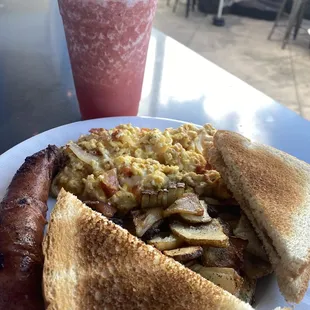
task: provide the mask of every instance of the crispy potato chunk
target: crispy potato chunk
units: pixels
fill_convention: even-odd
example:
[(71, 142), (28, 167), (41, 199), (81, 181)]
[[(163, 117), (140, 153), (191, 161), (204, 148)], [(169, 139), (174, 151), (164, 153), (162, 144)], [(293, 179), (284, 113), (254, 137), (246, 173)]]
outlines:
[(180, 214), (181, 218), (185, 220), (187, 222), (191, 224), (201, 224), (210, 222), (212, 219), (208, 213), (207, 209), (208, 207), (206, 203), (202, 200), (200, 200), (200, 204), (201, 204), (204, 210), (203, 214), (202, 215), (198, 215), (184, 214)]
[(225, 247), (229, 246), (229, 239), (227, 235), (223, 232), (223, 228), (217, 219), (213, 219), (210, 223), (193, 226), (187, 225), (179, 222), (175, 222), (170, 225), (172, 232), (191, 245), (206, 245), (218, 247)]
[(189, 246), (191, 247), (187, 247), (170, 250), (163, 251), (164, 254), (178, 261), (183, 262), (187, 262), (191, 260), (195, 259), (201, 256), (203, 252), (203, 248), (200, 246)]
[(237, 238), (232, 237), (229, 241), (229, 246), (225, 248), (209, 247), (204, 247), (204, 251), (202, 260), (202, 264), (207, 267), (228, 267), (233, 268), (238, 271), (243, 267), (244, 257), (244, 252), (247, 245), (247, 241)]
[(152, 209), (140, 210), (132, 211), (133, 220), (136, 230), (136, 234), (138, 237), (142, 237), (146, 231), (150, 229), (153, 225), (159, 222), (163, 217), (161, 208), (150, 208)]
[(204, 208), (200, 202), (198, 196), (190, 193), (185, 195), (179, 199), (178, 199), (163, 212), (165, 218), (174, 214), (187, 214), (191, 215), (202, 216), (204, 213)]
[(172, 234), (165, 236), (158, 235), (153, 238), (152, 239), (147, 241), (148, 244), (152, 245), (158, 249), (158, 250), (163, 251), (167, 250), (171, 250), (175, 249), (179, 247), (183, 244), (183, 241), (178, 237)]
[(234, 295), (238, 295), (243, 284), (243, 278), (239, 276), (237, 272), (232, 268), (207, 267), (203, 267), (202, 265), (196, 264), (189, 268), (198, 273), (203, 277), (224, 289)]

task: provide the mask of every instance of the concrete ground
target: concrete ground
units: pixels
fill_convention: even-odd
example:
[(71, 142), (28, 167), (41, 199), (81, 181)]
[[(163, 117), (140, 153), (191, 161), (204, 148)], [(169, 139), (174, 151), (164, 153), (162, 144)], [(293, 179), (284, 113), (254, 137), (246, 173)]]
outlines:
[[(171, 7), (166, 6), (166, 0), (158, 0), (158, 7), (154, 23), (155, 27), (236, 76), (279, 102), (310, 120), (310, 51), (309, 47), (310, 35), (301, 29), (297, 40), (292, 42), (282, 51), (281, 46), (281, 41), (285, 27), (277, 28), (271, 41), (266, 40), (273, 22), (264, 21), (231, 15), (225, 17), (226, 27), (216, 27), (212, 25), (212, 15), (207, 16), (200, 12), (190, 12), (189, 18), (185, 18), (185, 6), (181, 2), (177, 8), (177, 12), (173, 13)], [(170, 0), (172, 6), (175, 0)], [(305, 25), (309, 21), (303, 21)]]

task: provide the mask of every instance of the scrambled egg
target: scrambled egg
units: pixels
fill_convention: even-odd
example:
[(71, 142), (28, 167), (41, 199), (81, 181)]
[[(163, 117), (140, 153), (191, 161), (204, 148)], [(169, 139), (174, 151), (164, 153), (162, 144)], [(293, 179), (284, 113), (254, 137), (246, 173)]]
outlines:
[(162, 132), (158, 129), (151, 129), (134, 127), (130, 124), (118, 126), (110, 130), (102, 129), (91, 129), (89, 135), (81, 136), (76, 143), (70, 143), (65, 147), (65, 151), (68, 156), (68, 161), (65, 167), (53, 180), (52, 192), (56, 195), (61, 187), (73, 193), (83, 200), (90, 200), (109, 201), (117, 206), (124, 205), (128, 209), (138, 206), (142, 190), (154, 190), (167, 189), (172, 184), (185, 183), (187, 191), (194, 191), (201, 195), (214, 196), (218, 198), (229, 198), (230, 196), (218, 172), (211, 170), (206, 160), (206, 154), (212, 143), (212, 137), (216, 131), (211, 125), (207, 124), (200, 129), (190, 124), (183, 125), (176, 129), (168, 128)]

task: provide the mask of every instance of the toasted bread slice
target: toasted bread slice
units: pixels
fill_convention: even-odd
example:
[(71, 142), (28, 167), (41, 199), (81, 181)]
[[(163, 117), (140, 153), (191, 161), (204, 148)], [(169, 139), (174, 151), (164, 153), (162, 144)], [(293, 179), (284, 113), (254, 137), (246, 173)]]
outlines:
[(221, 174), (228, 187), (233, 193), (236, 200), (240, 203), (241, 207), (251, 222), (263, 244), (277, 275), (280, 290), (287, 300), (291, 302), (300, 302), (308, 286), (309, 278), (310, 254), (310, 166), (294, 157), (268, 146), (253, 142), (236, 133), (225, 131), (218, 131), (214, 137), (214, 147), (209, 150), (209, 161)]
[(62, 190), (59, 195), (57, 203), (52, 212), (47, 234), (43, 244), (43, 249), (45, 258), (43, 278), (43, 289), (47, 309), (51, 310), (76, 309), (245, 309), (254, 309), (250, 306), (172, 259), (167, 257), (151, 246), (147, 245), (97, 212), (92, 210), (81, 202), (73, 195)]

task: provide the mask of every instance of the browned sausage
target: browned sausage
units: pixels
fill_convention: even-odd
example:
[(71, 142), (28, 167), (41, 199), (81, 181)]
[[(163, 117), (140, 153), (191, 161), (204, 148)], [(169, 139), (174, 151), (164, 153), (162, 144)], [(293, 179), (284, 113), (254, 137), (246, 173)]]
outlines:
[(41, 288), (43, 261), (42, 242), (46, 220), (47, 202), (51, 180), (60, 162), (61, 152), (56, 146), (48, 146), (47, 148), (27, 158), (15, 175), (0, 206), (0, 309), (28, 310), (37, 309), (35, 310), (44, 309), (44, 303)]

